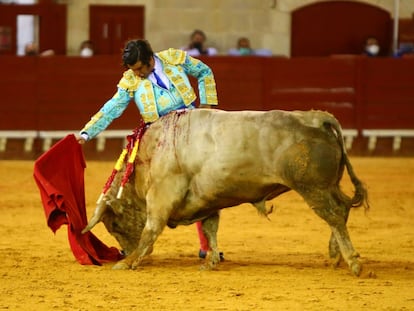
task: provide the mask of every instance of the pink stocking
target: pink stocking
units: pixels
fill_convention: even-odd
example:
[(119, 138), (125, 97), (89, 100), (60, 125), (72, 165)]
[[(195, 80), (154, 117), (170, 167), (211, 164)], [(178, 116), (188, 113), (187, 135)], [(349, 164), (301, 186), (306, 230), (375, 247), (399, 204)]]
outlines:
[(196, 222), (198, 233), (200, 244), (200, 249), (203, 251), (207, 251), (209, 250), (208, 241), (206, 237), (203, 232), (202, 228), (202, 224), (201, 221), (197, 221), (199, 222)]

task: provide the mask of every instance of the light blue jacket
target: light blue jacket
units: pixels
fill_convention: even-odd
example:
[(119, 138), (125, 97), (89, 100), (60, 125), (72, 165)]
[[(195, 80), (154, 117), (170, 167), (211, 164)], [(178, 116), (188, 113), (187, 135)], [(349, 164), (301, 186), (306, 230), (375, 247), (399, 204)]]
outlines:
[(90, 120), (81, 131), (81, 133), (86, 133), (89, 139), (94, 137), (107, 128), (112, 121), (123, 113), (133, 98), (145, 123), (150, 123), (155, 121), (160, 117), (174, 110), (180, 109), (188, 107), (193, 108), (192, 104), (197, 98), (188, 78), (188, 74), (198, 79), (198, 87), (200, 99), (200, 104), (213, 105), (217, 105), (217, 95), (215, 82), (213, 74), (210, 68), (205, 64), (199, 60), (187, 55), (185, 51), (174, 49), (169, 49), (155, 54), (162, 65), (162, 69), (170, 84), (169, 89), (165, 89), (152, 82), (150, 79), (137, 77), (132, 70), (126, 70), (118, 84), (118, 89), (114, 96), (103, 105), (99, 111)]

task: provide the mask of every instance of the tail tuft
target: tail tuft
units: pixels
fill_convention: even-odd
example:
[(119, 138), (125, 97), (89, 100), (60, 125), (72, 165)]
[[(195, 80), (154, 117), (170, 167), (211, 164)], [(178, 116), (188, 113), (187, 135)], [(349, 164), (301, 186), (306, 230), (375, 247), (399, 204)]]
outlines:
[(330, 130), (336, 137), (338, 143), (342, 151), (342, 160), (346, 168), (352, 182), (355, 188), (355, 193), (351, 200), (351, 207), (359, 207), (364, 206), (365, 210), (369, 210), (368, 194), (367, 190), (364, 184), (357, 177), (349, 160), (345, 146), (341, 127), (338, 121), (332, 116), (332, 119), (324, 121), (323, 125), (326, 130)]

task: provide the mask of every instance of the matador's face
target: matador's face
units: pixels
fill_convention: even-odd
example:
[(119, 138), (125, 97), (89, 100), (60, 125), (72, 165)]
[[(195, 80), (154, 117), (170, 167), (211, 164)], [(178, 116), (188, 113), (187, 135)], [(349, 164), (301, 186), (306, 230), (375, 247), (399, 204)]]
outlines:
[(137, 77), (143, 78), (147, 78), (149, 75), (153, 70), (155, 65), (155, 61), (153, 57), (152, 57), (149, 62), (149, 65), (145, 64), (140, 61), (138, 61), (134, 64), (132, 65), (128, 65), (128, 68), (133, 70), (133, 71)]

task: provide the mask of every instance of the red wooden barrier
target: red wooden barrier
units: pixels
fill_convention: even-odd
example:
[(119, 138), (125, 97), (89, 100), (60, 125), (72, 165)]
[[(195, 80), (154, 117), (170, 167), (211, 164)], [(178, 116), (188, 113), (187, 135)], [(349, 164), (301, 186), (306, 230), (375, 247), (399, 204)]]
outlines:
[(265, 110), (272, 109), (295, 110), (306, 110), (315, 109), (328, 111), (334, 114), (340, 121), (343, 127), (348, 128), (357, 128), (355, 111), (357, 82), (355, 77), (357, 62), (353, 59), (323, 58), (316, 58), (312, 59), (302, 58), (288, 59), (268, 59), (264, 68), (265, 84), (264, 90), (265, 95), (264, 106)]
[[(400, 59), (385, 58), (375, 59), (363, 57), (295, 58), (237, 57), (218, 56), (202, 58), (205, 62), (211, 66), (215, 74), (219, 98), (220, 108), (226, 110), (267, 110), (271, 109), (300, 110), (319, 109), (328, 111), (334, 114), (345, 128), (358, 130), (361, 136), (364, 129), (403, 129), (414, 130), (414, 58)], [(123, 72), (119, 57), (113, 56), (100, 56), (85, 58), (59, 56), (43, 58), (0, 56), (0, 92), (1, 96), (0, 111), (0, 131), (32, 130), (36, 131), (79, 130), (101, 106), (115, 93), (117, 84)], [(123, 115), (111, 125), (109, 129), (133, 129), (139, 118), (135, 105), (131, 104)]]
[[(39, 58), (38, 67), (38, 101), (39, 105), (38, 114), (38, 128), (42, 130), (65, 130), (69, 129), (73, 130), (80, 129), (90, 118), (116, 91), (116, 86), (119, 80), (122, 76), (123, 68), (118, 57), (106, 57), (99, 56), (88, 59), (75, 57), (59, 57)], [(133, 128), (136, 123), (138, 118), (137, 113), (125, 113), (122, 117), (111, 125), (111, 128)]]
[(406, 129), (414, 129), (414, 59), (370, 59), (362, 63), (359, 91), (360, 95), (359, 103), (361, 107), (361, 128)]
[(37, 129), (38, 125), (36, 116), (38, 107), (37, 84), (37, 73), (36, 58), (23, 58), (0, 56), (0, 121), (0, 130), (10, 129), (14, 130)]

